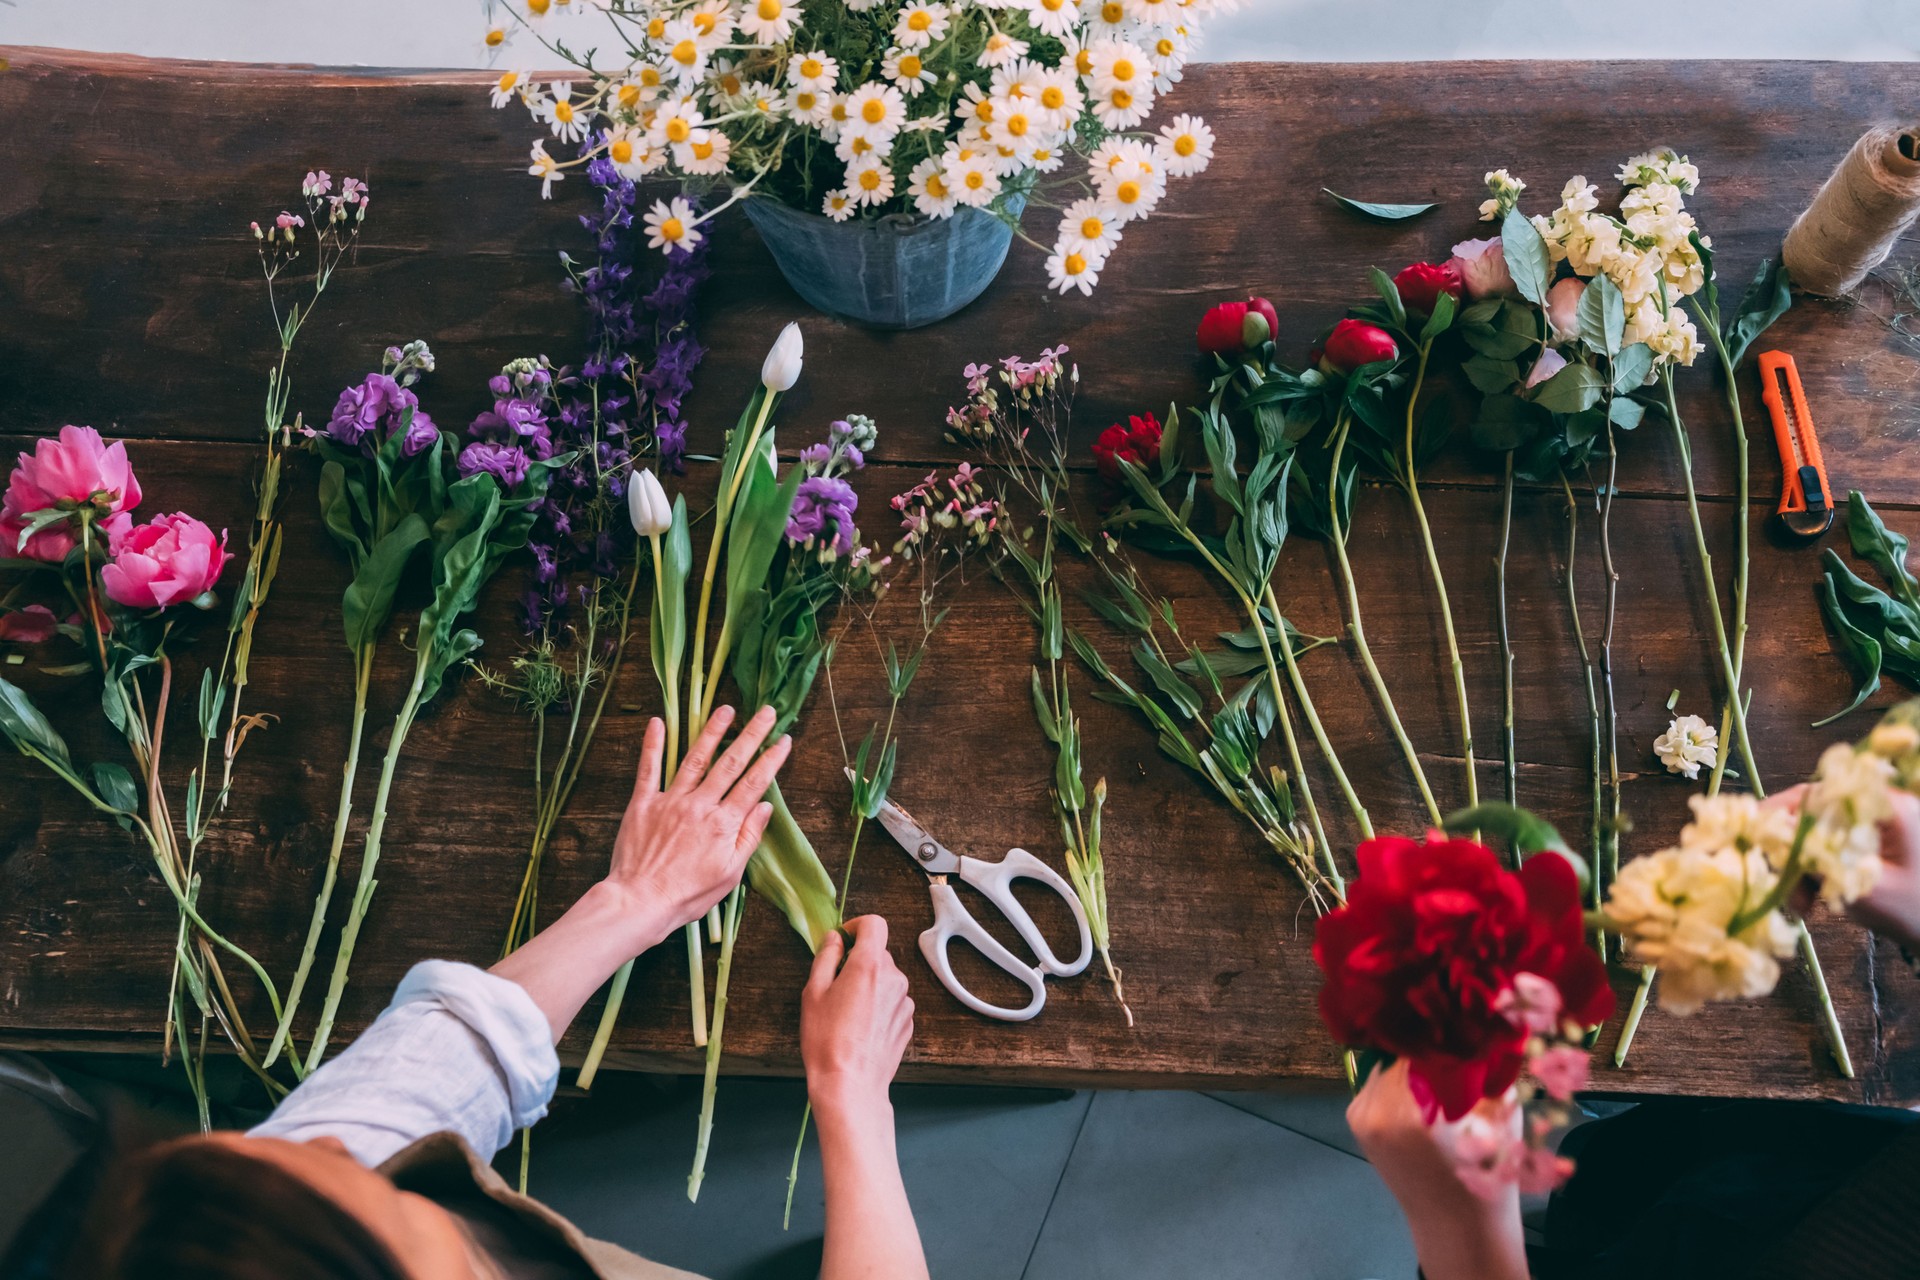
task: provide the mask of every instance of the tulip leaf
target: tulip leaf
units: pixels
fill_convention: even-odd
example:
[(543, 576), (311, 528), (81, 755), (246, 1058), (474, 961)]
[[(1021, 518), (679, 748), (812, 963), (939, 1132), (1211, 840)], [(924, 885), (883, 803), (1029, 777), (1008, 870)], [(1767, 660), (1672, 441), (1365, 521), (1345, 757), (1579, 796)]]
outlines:
[(1790, 274), (1778, 254), (1763, 262), (1742, 298), (1739, 308), (1726, 326), (1724, 342), (1729, 367), (1737, 367), (1751, 343), (1789, 309), (1792, 300)]
[(1847, 528), (1853, 552), (1872, 563), (1910, 607), (1920, 610), (1920, 584), (1906, 567), (1910, 541), (1903, 535), (1889, 528), (1871, 507), (1860, 491), (1852, 489), (1848, 496)]
[(841, 924), (835, 887), (813, 847), (798, 826), (776, 782), (764, 797), (773, 805), (773, 814), (759, 846), (748, 862), (747, 875), (751, 887), (781, 910), (790, 924), (816, 953), (828, 935)]
[(1386, 203), (1356, 200), (1342, 195), (1324, 187), (1323, 192), (1345, 208), (1382, 221), (1401, 221), (1414, 218), (1439, 206), (1437, 202), (1415, 203)]
[(1544, 307), (1546, 294), (1552, 279), (1552, 261), (1546, 244), (1538, 230), (1527, 217), (1514, 208), (1507, 212), (1501, 226), (1501, 235), (1503, 254), (1516, 287), (1522, 296), (1537, 306)]
[(1879, 688), (1884, 652), (1878, 640), (1849, 619), (1838, 594), (1835, 575), (1830, 571), (1818, 586), (1823, 614), (1833, 628), (1841, 652), (1858, 677), (1853, 698), (1845, 707), (1813, 723), (1813, 728), (1824, 727), (1857, 709)]

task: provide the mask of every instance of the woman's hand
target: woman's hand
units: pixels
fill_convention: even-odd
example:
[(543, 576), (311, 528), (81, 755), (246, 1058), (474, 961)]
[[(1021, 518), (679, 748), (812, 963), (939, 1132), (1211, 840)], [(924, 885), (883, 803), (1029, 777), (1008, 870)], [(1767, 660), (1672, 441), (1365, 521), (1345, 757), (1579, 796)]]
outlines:
[[(1373, 1072), (1348, 1107), (1347, 1122), (1362, 1150), (1399, 1203), (1409, 1223), (1424, 1274), (1431, 1280), (1525, 1280), (1527, 1271), (1517, 1189), (1509, 1186), (1493, 1201), (1478, 1196), (1460, 1177), (1456, 1144), (1463, 1122), (1427, 1124), (1408, 1084), (1408, 1062), (1402, 1060)], [(1516, 1107), (1510, 1123), (1520, 1123)]]
[(802, 995), (801, 1048), (810, 1097), (817, 1112), (839, 1114), (885, 1109), (890, 1085), (912, 1035), (914, 1005), (908, 994), (908, 981), (887, 952), (888, 928), (884, 919), (870, 914), (846, 922), (845, 929), (855, 940), (849, 954), (838, 931), (829, 935), (814, 960), (811, 975)]
[(763, 708), (751, 718), (724, 753), (715, 755), (735, 712), (725, 705), (715, 711), (689, 749), (672, 781), (663, 788), (664, 728), (659, 719), (650, 720), (644, 739), (635, 787), (616, 837), (608, 883), (619, 890), (636, 916), (652, 923), (656, 942), (687, 922), (701, 918), (738, 884), (773, 812), (763, 798), (790, 752), (790, 738), (783, 737), (754, 759), (776, 719), (772, 708)]

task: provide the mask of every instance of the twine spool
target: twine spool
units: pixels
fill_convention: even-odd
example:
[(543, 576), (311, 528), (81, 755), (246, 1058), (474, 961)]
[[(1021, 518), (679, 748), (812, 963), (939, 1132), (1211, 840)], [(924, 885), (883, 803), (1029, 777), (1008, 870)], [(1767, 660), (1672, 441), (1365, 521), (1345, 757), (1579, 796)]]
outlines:
[(1781, 252), (1793, 284), (1811, 293), (1833, 297), (1853, 291), (1888, 256), (1895, 242), (1920, 214), (1920, 126), (1881, 125), (1864, 134), (1828, 178), (1788, 232)]

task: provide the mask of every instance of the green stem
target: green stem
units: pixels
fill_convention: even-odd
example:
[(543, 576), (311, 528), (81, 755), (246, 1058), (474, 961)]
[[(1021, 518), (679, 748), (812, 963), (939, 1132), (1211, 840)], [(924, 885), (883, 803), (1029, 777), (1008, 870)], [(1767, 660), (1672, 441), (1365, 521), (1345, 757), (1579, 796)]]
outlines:
[(1461, 745), (1465, 764), (1468, 808), (1479, 804), (1469, 701), (1460, 651), (1446, 587), (1431, 530), (1420, 495), (1416, 472), (1415, 449), (1415, 409), (1430, 357), (1431, 345), (1429, 341), (1421, 345), (1416, 376), (1409, 398), (1406, 418), (1404, 467), (1402, 481), (1416, 517), (1430, 574), (1435, 586), (1448, 648), (1453, 680), (1461, 721)]
[[(1331, 846), (1307, 776), (1284, 690), (1281, 685), (1277, 666), (1271, 645), (1266, 636), (1265, 623), (1255, 603), (1243, 593), (1239, 594), (1263, 654), (1267, 673), (1294, 778), (1309, 814), (1317, 844), (1325, 858), (1331, 863)], [(1280, 631), (1282, 645), (1290, 649), (1282, 621)]]
[[(1738, 682), (1743, 672), (1744, 644), (1747, 632), (1747, 610), (1750, 564), (1750, 476), (1749, 447), (1733, 364), (1715, 323), (1704, 323), (1701, 327), (1707, 332), (1720, 361), (1725, 381), (1726, 398), (1732, 419), (1737, 471), (1737, 562), (1734, 589), (1734, 636), (1732, 668), (1734, 672), (1735, 686), (1722, 713), (1718, 740), (1723, 744), (1710, 778), (1709, 795), (1717, 795), (1730, 753), (1725, 748), (1734, 703), (1741, 700)], [(1845, 1045), (1839, 1045), (1838, 1057), (1846, 1057)]]
[[(1302, 710), (1317, 744), (1328, 764), (1356, 821), (1363, 839), (1373, 838), (1374, 830), (1367, 811), (1353, 787), (1317, 713), (1317, 709), (1304, 681), (1287, 634), (1285, 618), (1278, 604), (1275, 592), (1269, 582), (1265, 592), (1265, 600), (1276, 621), (1276, 626), (1281, 638), (1281, 655)], [(1335, 883), (1344, 898), (1344, 883), (1335, 871)]]
[(1508, 805), (1517, 806), (1517, 745), (1514, 674), (1515, 663), (1508, 609), (1507, 573), (1513, 514), (1515, 469), (1514, 453), (1510, 449), (1505, 455), (1501, 529), (1496, 564), (1496, 586), (1497, 614), (1502, 676), (1502, 731), (1504, 766), (1504, 795)]
[(606, 1008), (576, 1080), (577, 1086), (583, 1090), (590, 1089), (608, 1047), (623, 996), (631, 978), (634, 962), (631, 958), (616, 971), (609, 988)]
[(800, 1160), (810, 1122), (811, 1112), (810, 1098), (803, 1107), (803, 1115), (790, 1166), (782, 1225), (783, 1231), (790, 1228), (792, 1206), (796, 1188)]
[[(1604, 900), (1602, 868), (1600, 862), (1604, 809), (1604, 790), (1602, 782), (1602, 748), (1599, 702), (1595, 683), (1593, 663), (1585, 638), (1578, 598), (1575, 572), (1577, 547), (1578, 509), (1570, 481), (1562, 472), (1561, 481), (1567, 504), (1568, 526), (1565, 587), (1570, 618), (1581, 664), (1589, 714), (1590, 778), (1591, 784), (1589, 846), (1595, 853), (1595, 865), (1590, 876), (1590, 906), (1598, 913)], [(1603, 928), (1596, 931), (1596, 948), (1603, 962), (1606, 958), (1607, 934)]]
[(1333, 440), (1333, 456), (1329, 487), (1329, 527), (1339, 573), (1345, 590), (1350, 618), (1348, 628), (1358, 654), (1382, 706), (1386, 719), (1413, 776), (1433, 826), (1439, 826), (1443, 819), (1416, 751), (1402, 722), (1391, 694), (1372, 654), (1364, 628), (1356, 579), (1348, 555), (1346, 530), (1341, 521), (1338, 509), (1338, 481), (1340, 460), (1351, 428), (1351, 420), (1343, 416)]
[(1648, 1001), (1656, 970), (1651, 964), (1641, 967), (1640, 981), (1623, 1024), (1614, 1054), (1614, 1064), (1616, 1068), (1623, 1067), (1629, 1050)]
[[(703, 678), (706, 670), (706, 634), (714, 587), (731, 514), (747, 467), (752, 465), (758, 442), (771, 411), (774, 395), (763, 387), (760, 391), (761, 401), (760, 410), (739, 454), (733, 476), (726, 478), (726, 486), (715, 504), (715, 522), (703, 575), (695, 621), (695, 638), (690, 669), (691, 681), (689, 709), (694, 719), (687, 729), (690, 736), (698, 734), (710, 712), (714, 690), (705, 687)], [(722, 651), (717, 644), (713, 668), (717, 672), (723, 669)], [(723, 619), (722, 640), (726, 637), (727, 620)]]
[(1844, 1078), (1855, 1079), (1855, 1070), (1845, 1043), (1844, 1033), (1837, 1016), (1824, 976), (1811, 934), (1805, 921), (1801, 920), (1797, 924), (1799, 950), (1814, 986), (1821, 1010), (1823, 1023), (1836, 1065)]
[(727, 899), (722, 948), (715, 988), (711, 1039), (707, 1047), (702, 1095), (702, 1105), (698, 1124), (695, 1157), (688, 1179), (688, 1200), (696, 1201), (703, 1181), (714, 1119), (718, 1072), (728, 988), (746, 890), (743, 884), (734, 889)]
[[(371, 643), (357, 656), (354, 706), (349, 743), (327, 862), (320, 891), (315, 900), (304, 947), (289, 988), (285, 1006), (261, 1065), (271, 1067), (286, 1046), (298, 1008), (316, 958), (347, 835), (352, 805), (352, 790), (357, 775), (375, 648)], [(289, 1055), (297, 1074), (305, 1074), (297, 1054)]]

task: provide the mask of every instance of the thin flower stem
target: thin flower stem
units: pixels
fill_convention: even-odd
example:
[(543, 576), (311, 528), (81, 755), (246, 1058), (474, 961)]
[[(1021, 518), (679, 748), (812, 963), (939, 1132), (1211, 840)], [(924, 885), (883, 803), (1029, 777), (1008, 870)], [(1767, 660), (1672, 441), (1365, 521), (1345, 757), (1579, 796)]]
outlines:
[(1338, 569), (1347, 598), (1349, 617), (1348, 630), (1354, 641), (1356, 651), (1379, 699), (1389, 726), (1411, 771), (1433, 825), (1440, 826), (1442, 817), (1417, 753), (1403, 724), (1389, 690), (1370, 649), (1363, 622), (1356, 580), (1348, 554), (1346, 529), (1340, 518), (1337, 493), (1340, 460), (1351, 430), (1351, 419), (1343, 415), (1333, 437), (1333, 453), (1329, 489), (1329, 530)]
[(1613, 504), (1615, 498), (1618, 452), (1613, 422), (1609, 416), (1604, 427), (1608, 461), (1606, 492), (1600, 506), (1600, 535), (1605, 588), (1605, 602), (1600, 652), (1601, 687), (1604, 716), (1610, 818), (1602, 829), (1604, 845), (1595, 847), (1595, 864), (1605, 864), (1596, 874), (1618, 875), (1622, 804), (1618, 736), (1618, 707), (1613, 672), (1613, 641), (1617, 618), (1619, 574), (1615, 565), (1610, 535)]
[[(1604, 789), (1602, 781), (1602, 753), (1599, 703), (1594, 676), (1594, 667), (1584, 634), (1575, 576), (1578, 526), (1578, 507), (1570, 481), (1563, 472), (1560, 477), (1566, 501), (1568, 521), (1565, 589), (1570, 618), (1581, 664), (1589, 718), (1590, 776), (1591, 783), (1589, 848), (1595, 852), (1595, 865), (1589, 878), (1591, 907), (1597, 912), (1603, 903), (1602, 871), (1599, 862), (1604, 816)], [(1606, 958), (1607, 934), (1603, 928), (1596, 931), (1596, 948), (1603, 962)]]
[(1409, 396), (1406, 420), (1402, 482), (1416, 516), (1431, 577), (1435, 586), (1448, 647), (1453, 680), (1461, 721), (1461, 745), (1465, 764), (1468, 808), (1478, 805), (1478, 793), (1469, 701), (1460, 651), (1447, 591), (1431, 530), (1420, 495), (1416, 470), (1415, 447), (1415, 410), (1431, 353), (1431, 342), (1421, 344), (1416, 376)]
[[(1734, 703), (1741, 700), (1739, 681), (1743, 671), (1744, 645), (1748, 628), (1747, 611), (1750, 565), (1750, 470), (1749, 447), (1734, 367), (1716, 324), (1708, 322), (1702, 325), (1715, 349), (1721, 364), (1733, 429), (1737, 471), (1737, 562), (1734, 587), (1734, 627), (1732, 669), (1734, 673), (1734, 688), (1722, 713), (1718, 739), (1722, 745), (1709, 780), (1709, 796), (1718, 794), (1730, 753), (1725, 749)], [(1845, 1059), (1847, 1053), (1842, 1043), (1838, 1056)], [(1811, 955), (1810, 939), (1807, 945)]]
[(1504, 461), (1502, 516), (1499, 546), (1495, 560), (1497, 616), (1502, 675), (1502, 733), (1504, 765), (1504, 794), (1507, 804), (1518, 806), (1517, 775), (1518, 771), (1514, 673), (1515, 659), (1508, 611), (1507, 569), (1513, 517), (1515, 466), (1514, 452), (1509, 449)]
[(1640, 971), (1640, 979), (1621, 1030), (1614, 1054), (1614, 1064), (1616, 1068), (1623, 1067), (1636, 1032), (1647, 1005), (1656, 971), (1653, 965), (1643, 965)]
[[(1271, 689), (1295, 781), (1308, 811), (1317, 843), (1327, 858), (1331, 859), (1330, 845), (1304, 766), (1285, 693), (1282, 687), (1271, 645), (1266, 636), (1265, 623), (1255, 602), (1236, 587), (1262, 652)], [(1281, 622), (1281, 644), (1290, 645)]]
[(721, 955), (716, 979), (711, 1037), (707, 1048), (702, 1095), (702, 1106), (698, 1127), (694, 1160), (688, 1179), (688, 1200), (696, 1202), (703, 1179), (712, 1131), (722, 1037), (730, 976), (747, 888), (743, 884), (736, 887), (727, 899)]
[(1798, 947), (1814, 986), (1821, 1011), (1823, 1024), (1836, 1065), (1845, 1079), (1855, 1079), (1855, 1070), (1845, 1042), (1844, 1032), (1838, 1019), (1810, 931), (1805, 921), (1797, 921)]
[[(735, 471), (716, 503), (714, 524), (696, 613), (689, 707), (693, 719), (687, 728), (689, 738), (696, 736), (704, 726), (711, 709), (714, 689), (707, 686), (703, 678), (706, 672), (706, 636), (714, 586), (733, 508), (746, 470), (750, 466), (773, 404), (774, 393), (763, 390), (760, 411), (739, 454)], [(724, 666), (725, 649), (730, 636), (729, 619), (723, 619), (721, 632), (716, 642), (712, 668), (715, 685)]]
[[(1317, 744), (1328, 763), (1356, 821), (1363, 839), (1371, 839), (1374, 831), (1369, 815), (1351, 783), (1317, 713), (1317, 709), (1300, 672), (1292, 646), (1286, 634), (1286, 622), (1270, 582), (1265, 589), (1265, 599), (1269, 610), (1275, 618), (1281, 641), (1281, 655), (1302, 710)], [(1344, 883), (1334, 870), (1334, 880), (1344, 898)]]
[(609, 1044), (619, 1009), (632, 974), (634, 960), (630, 959), (615, 972), (609, 987), (606, 1010), (600, 1022), (576, 1080), (577, 1086), (583, 1090), (590, 1089)]
[[(271, 1068), (287, 1045), (295, 1018), (317, 954), (337, 876), (350, 821), (353, 786), (356, 778), (376, 646), (368, 644), (357, 657), (354, 707), (347, 754), (329, 852), (320, 889), (315, 901), (303, 950), (290, 984), (285, 1004), (262, 1064)], [(288, 1055), (298, 1076), (306, 1072), (297, 1053)]]

